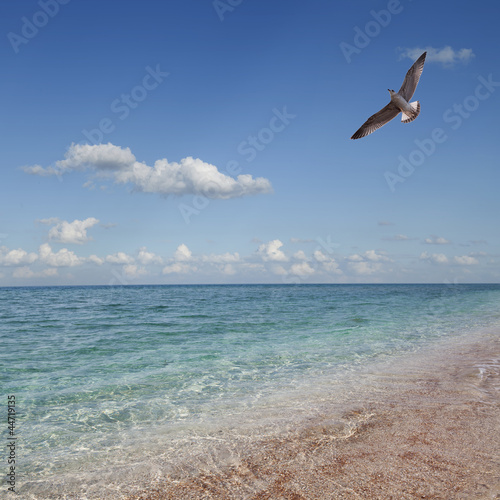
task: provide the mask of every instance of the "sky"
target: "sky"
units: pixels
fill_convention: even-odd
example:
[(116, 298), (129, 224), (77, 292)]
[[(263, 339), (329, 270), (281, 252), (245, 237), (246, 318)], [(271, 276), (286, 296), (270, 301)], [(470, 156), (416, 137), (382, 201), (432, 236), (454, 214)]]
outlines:
[[(324, 0), (176, 0), (170, 1), (24, 0), (2, 3), (0, 21), (2, 73), (0, 83), (2, 99), (0, 185), (0, 286), (246, 283), (463, 283), (500, 281), (500, 223), (498, 114), (500, 110), (499, 3), (490, 0), (473, 9), (467, 1), (393, 0), (328, 1)], [(364, 121), (389, 102), (388, 88), (398, 90), (408, 69), (425, 50), (428, 56), (414, 97), (422, 106), (417, 120), (403, 125), (398, 117), (366, 138), (349, 140)]]

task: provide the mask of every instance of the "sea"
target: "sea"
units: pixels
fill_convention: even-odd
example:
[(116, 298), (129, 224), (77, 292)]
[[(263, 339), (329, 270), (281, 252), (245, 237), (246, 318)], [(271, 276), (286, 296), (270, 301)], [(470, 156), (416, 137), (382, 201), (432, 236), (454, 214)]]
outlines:
[[(203, 453), (212, 453), (212, 463), (202, 462), (205, 468), (231, 458), (227, 442), (244, 448), (251, 440), (292, 428), (301, 419), (357, 396), (360, 402), (368, 394), (370, 366), (395, 366), (425, 350), (440, 349), (444, 343), (458, 343), (484, 330), (497, 331), (500, 324), (500, 284), (449, 284), (333, 285), (238, 285), (11, 287), (0, 288), (0, 370), (2, 401), (2, 477), (0, 487), (8, 495), (8, 443), (15, 441), (15, 491), (22, 498), (124, 498), (139, 484), (160, 480), (164, 474), (198, 468)], [(15, 426), (8, 427), (7, 415), (10, 399), (15, 400)]]

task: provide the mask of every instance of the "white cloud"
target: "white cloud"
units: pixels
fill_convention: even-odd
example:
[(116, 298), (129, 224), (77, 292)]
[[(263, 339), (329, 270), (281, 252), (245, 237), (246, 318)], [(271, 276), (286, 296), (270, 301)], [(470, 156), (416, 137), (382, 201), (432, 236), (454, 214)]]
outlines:
[(132, 184), (135, 190), (166, 195), (177, 195), (194, 194), (216, 199), (225, 199), (271, 192), (272, 188), (269, 180), (261, 177), (254, 179), (250, 174), (239, 174), (236, 179), (219, 171), (216, 166), (188, 156), (178, 162), (170, 162), (166, 159), (158, 159), (152, 167), (137, 161), (129, 148), (122, 148), (109, 143), (100, 145), (72, 144), (65, 155), (65, 159), (56, 162), (54, 167), (50, 166), (45, 169), (38, 165), (22, 168), (25, 172), (36, 175), (57, 175), (72, 171), (90, 170), (95, 172), (98, 177), (111, 178), (115, 183)]
[(46, 176), (59, 175), (60, 173), (58, 170), (50, 166), (46, 168), (44, 168), (41, 166), (37, 164), (34, 165), (21, 167), (25, 172), (33, 175)]
[(376, 272), (381, 271), (382, 267), (381, 263), (370, 262), (364, 261), (355, 261), (348, 263), (349, 268), (354, 272), (359, 275), (370, 275)]
[(435, 62), (443, 64), (446, 67), (450, 67), (454, 65), (458, 62), (467, 63), (476, 56), (471, 49), (461, 48), (463, 49), (455, 50), (450, 46), (446, 46), (442, 48), (436, 48), (429, 46), (422, 48), (418, 47), (412, 48), (398, 48), (401, 52), (401, 58), (407, 57), (412, 60), (416, 60), (424, 51), (427, 51), (426, 62)]
[(299, 276), (308, 276), (312, 274), (314, 274), (315, 270), (306, 262), (299, 262), (301, 263), (296, 263), (291, 266), (290, 270), (290, 274), (296, 275)]
[(324, 262), (322, 263), (322, 267), (328, 272), (341, 275), (343, 273), (341, 269), (339, 269), (339, 264), (333, 259), (329, 260), (331, 261)]
[(101, 258), (95, 255), (91, 255), (86, 259), (90, 262), (94, 263), (98, 265), (102, 265), (104, 263), (104, 259)]
[(303, 250), (299, 250), (293, 255), (294, 259), (301, 260), (307, 260), (307, 257)]
[(133, 264), (135, 260), (134, 259), (133, 257), (123, 252), (117, 252), (117, 253), (110, 255), (106, 256), (105, 261), (109, 263), (116, 264)]
[(232, 275), (236, 274), (237, 271), (236, 270), (232, 264), (225, 264), (221, 270), (223, 273), (224, 274), (228, 275)]
[(186, 261), (191, 260), (192, 256), (192, 252), (189, 249), (186, 244), (182, 244), (177, 247), (177, 248), (174, 254), (174, 259), (178, 261)]
[(54, 267), (70, 267), (77, 266), (83, 264), (85, 259), (78, 257), (74, 252), (64, 248), (55, 253), (52, 250), (49, 244), (45, 243), (39, 247), (39, 255), (42, 262)]
[(363, 257), (360, 257), (362, 256), (358, 254), (354, 254), (352, 255), (347, 257), (346, 260), (353, 262), (359, 262), (363, 261)]
[(438, 264), (444, 264), (448, 263), (448, 259), (445, 254), (440, 253), (442, 254), (433, 253), (435, 254), (428, 254), (427, 252), (423, 252), (420, 256), (420, 260), (429, 261)]
[(181, 273), (184, 274), (197, 270), (195, 269), (197, 268), (189, 264), (181, 262), (175, 262), (173, 263), (168, 265), (163, 268), (163, 274)]
[(325, 262), (329, 259), (328, 258), (321, 250), (315, 250), (313, 254), (313, 258), (314, 257), (316, 261), (321, 262)]
[[(208, 271), (212, 265), (214, 267), (223, 274), (230, 275), (236, 274), (237, 270), (235, 266), (241, 264), (241, 259), (239, 253), (231, 253), (202, 255), (198, 257), (193, 256), (192, 251), (184, 244), (179, 245), (174, 253), (174, 257), (170, 261), (163, 269), (163, 274), (181, 273), (184, 274), (200, 270), (198, 269), (201, 264), (201, 270)], [(203, 264), (209, 265), (204, 267)]]
[(361, 254), (355, 254), (347, 257), (348, 266), (355, 274), (362, 275), (369, 275), (383, 271), (383, 262), (392, 262), (391, 259), (382, 253), (378, 253), (374, 250), (368, 250)]
[(141, 247), (139, 250), (139, 255), (138, 253), (137, 259), (141, 264), (145, 265), (156, 264), (160, 264), (160, 266), (163, 262), (163, 259), (159, 256), (151, 252), (147, 251), (146, 247)]
[(0, 247), (0, 265), (7, 266), (16, 266), (28, 264), (32, 263), (38, 259), (38, 255), (35, 253), (29, 253), (24, 250), (20, 248), (11, 250), (4, 246)]
[(174, 253), (174, 257), (170, 261), (163, 269), (163, 274), (173, 274), (171, 273), (185, 274), (196, 271), (197, 267), (193, 264), (196, 260), (193, 256), (191, 250), (184, 244), (180, 244)]
[(127, 264), (123, 266), (123, 271), (125, 275), (132, 278), (136, 278), (142, 275), (147, 274), (147, 271), (142, 267), (138, 267), (137, 265), (133, 264)]
[[(274, 264), (270, 266), (270, 271), (274, 274), (280, 276), (286, 276), (289, 274), (287, 270), (281, 265), (277, 264)], [(265, 271), (267, 269), (264, 267), (262, 267), (261, 271)]]
[(265, 243), (261, 244), (258, 249), (257, 254), (261, 257), (263, 261), (287, 261), (288, 259), (284, 253), (280, 248), (284, 245), (280, 240), (276, 239)]
[(367, 260), (376, 262), (381, 261), (390, 261), (390, 260), (387, 256), (380, 253), (378, 253), (374, 250), (367, 250), (363, 255)]
[[(92, 239), (87, 236), (87, 230), (100, 222), (95, 218), (91, 217), (84, 220), (75, 220), (72, 222), (58, 220), (55, 226), (50, 229), (49, 234), (49, 239), (62, 243), (82, 244)], [(52, 223), (53, 219), (44, 219), (43, 223)]]
[(12, 274), (13, 277), (18, 279), (35, 278), (55, 276), (59, 274), (56, 268), (49, 268), (44, 270), (40, 272), (35, 272), (31, 270), (28, 266), (23, 266), (25, 267), (20, 267), (15, 269)]
[(79, 170), (94, 169), (101, 172), (112, 171), (117, 171), (131, 167), (135, 164), (136, 159), (129, 148), (121, 148), (110, 143), (106, 144), (94, 145), (83, 144), (83, 145), (73, 143), (69, 148), (65, 155), (65, 159), (56, 162), (55, 167), (62, 173), (73, 170)]
[(321, 265), (325, 271), (337, 274), (343, 274), (342, 270), (339, 269), (339, 265), (334, 258), (326, 255), (320, 250), (316, 250), (313, 254), (314, 259), (321, 264)]
[(451, 242), (443, 237), (439, 237), (434, 235), (432, 237), (428, 238), (427, 238), (423, 241), (427, 244), (432, 244), (439, 245), (450, 244)]
[(378, 253), (374, 250), (368, 250), (361, 254), (353, 254), (345, 259), (351, 262), (358, 262), (367, 261), (376, 262), (383, 261), (388, 262), (391, 260), (385, 255), (381, 253)]
[(454, 258), (454, 262), (460, 265), (475, 265), (479, 263), (477, 259), (471, 256), (467, 256), (466, 255), (462, 256), (455, 256)]

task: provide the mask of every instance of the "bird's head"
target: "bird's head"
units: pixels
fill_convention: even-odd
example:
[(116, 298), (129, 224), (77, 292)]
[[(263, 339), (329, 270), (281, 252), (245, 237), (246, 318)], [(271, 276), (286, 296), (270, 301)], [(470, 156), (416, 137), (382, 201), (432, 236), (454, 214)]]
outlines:
[(388, 89), (389, 92), (391, 96), (395, 93), (395, 91), (390, 89)]

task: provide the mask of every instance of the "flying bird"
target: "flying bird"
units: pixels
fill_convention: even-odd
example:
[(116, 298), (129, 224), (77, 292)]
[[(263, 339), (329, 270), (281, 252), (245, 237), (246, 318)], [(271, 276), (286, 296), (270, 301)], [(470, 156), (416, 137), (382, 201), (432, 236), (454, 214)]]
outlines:
[(401, 87), (398, 92), (388, 89), (391, 100), (386, 106), (366, 120), (366, 121), (353, 135), (350, 139), (358, 139), (366, 136), (372, 133), (393, 119), (401, 112), (402, 114), (401, 121), (404, 123), (412, 122), (420, 113), (420, 105), (419, 101), (409, 102), (415, 91), (420, 77), (422, 73), (426, 55), (425, 51), (415, 62), (408, 71)]

